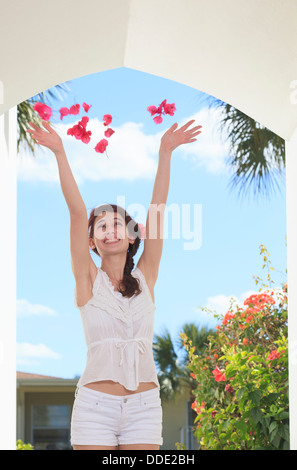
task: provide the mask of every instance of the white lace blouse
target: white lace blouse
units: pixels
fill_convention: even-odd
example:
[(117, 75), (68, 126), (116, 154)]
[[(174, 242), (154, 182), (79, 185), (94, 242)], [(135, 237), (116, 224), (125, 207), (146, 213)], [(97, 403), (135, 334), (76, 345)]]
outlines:
[(140, 382), (154, 382), (160, 388), (153, 356), (152, 344), (153, 340), (154, 312), (156, 308), (154, 304), (144, 276), (138, 267), (131, 274), (139, 279), (142, 292), (138, 295), (134, 295), (130, 298), (125, 297), (119, 292), (115, 290), (106, 272), (99, 268), (93, 287), (93, 296), (84, 306), (78, 307), (75, 288), (75, 305), (80, 311), (87, 348), (87, 360), (85, 369), (78, 382), (77, 387), (93, 382), (104, 380), (109, 380), (121, 383), (127, 390), (136, 391)]

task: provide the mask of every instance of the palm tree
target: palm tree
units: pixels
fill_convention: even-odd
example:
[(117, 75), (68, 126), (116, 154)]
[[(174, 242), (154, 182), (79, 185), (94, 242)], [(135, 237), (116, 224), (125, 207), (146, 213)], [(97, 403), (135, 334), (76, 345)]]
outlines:
[(158, 375), (160, 386), (160, 393), (161, 399), (167, 401), (173, 399), (178, 394), (182, 392), (182, 383), (181, 379), (182, 375), (182, 370), (178, 363), (178, 359), (172, 341), (170, 334), (166, 328), (162, 335), (154, 335), (153, 350), (155, 361), (160, 371)]
[(230, 154), (226, 162), (235, 170), (231, 182), (231, 186), (239, 186), (241, 191), (248, 190), (251, 183), (254, 183), (254, 196), (257, 192), (267, 196), (269, 193), (269, 186), (273, 187), (274, 184), (278, 186), (278, 179), (285, 183), (285, 141), (279, 136), (260, 124), (250, 117), (229, 104), (211, 96), (207, 96), (203, 101), (207, 102), (210, 107), (220, 108), (222, 115), (221, 119), (218, 123), (219, 132), (226, 135), (225, 140), (230, 145)]
[[(190, 392), (192, 400), (192, 395), (191, 391), (195, 388), (195, 383), (190, 374), (190, 370), (187, 368), (188, 360), (188, 353), (183, 346), (183, 343), (180, 337), (176, 340), (176, 349), (183, 352), (179, 360), (169, 332), (166, 327), (162, 335), (154, 335), (153, 347), (154, 359), (159, 370), (158, 378), (160, 385), (160, 395), (162, 400), (167, 401), (174, 400), (177, 396), (185, 391)], [(208, 344), (208, 337), (214, 333), (214, 330), (204, 327), (200, 328), (193, 323), (185, 323), (180, 331), (186, 334), (188, 338), (192, 340), (192, 345), (195, 346), (195, 354), (201, 353)]]
[(37, 112), (33, 109), (36, 102), (41, 102), (50, 106), (49, 102), (49, 98), (53, 99), (53, 100), (57, 99), (61, 100), (62, 96), (58, 91), (61, 91), (67, 94), (70, 92), (70, 88), (65, 84), (71, 82), (69, 81), (42, 92), (38, 94), (34, 97), (28, 99), (22, 102), (17, 105), (17, 124), (18, 132), (17, 149), (17, 153), (20, 153), (20, 148), (21, 144), (32, 153), (33, 157), (34, 155), (35, 141), (31, 137), (26, 131), (28, 127), (28, 122), (32, 122), (39, 126), (43, 125), (42, 124), (42, 120), (39, 116)]

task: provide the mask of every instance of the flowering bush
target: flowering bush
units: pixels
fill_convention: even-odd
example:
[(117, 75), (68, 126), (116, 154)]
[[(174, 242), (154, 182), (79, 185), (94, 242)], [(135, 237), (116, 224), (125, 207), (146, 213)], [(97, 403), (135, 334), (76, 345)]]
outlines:
[[(231, 307), (224, 316), (214, 315), (222, 320), (214, 336), (209, 337), (209, 347), (200, 353), (196, 353), (191, 341), (184, 333), (179, 333), (189, 356), (188, 367), (191, 371), (191, 375), (197, 382), (197, 387), (193, 392), (195, 399), (191, 407), (197, 412), (194, 433), (200, 443), (201, 450), (257, 450), (289, 449), (288, 355), (287, 326), (287, 284), (283, 283), (282, 289), (267, 291), (253, 295), (244, 300), (244, 308)], [(267, 249), (261, 244), (261, 254), (264, 253), (264, 261), (267, 261)], [(275, 300), (275, 295), (280, 298)]]

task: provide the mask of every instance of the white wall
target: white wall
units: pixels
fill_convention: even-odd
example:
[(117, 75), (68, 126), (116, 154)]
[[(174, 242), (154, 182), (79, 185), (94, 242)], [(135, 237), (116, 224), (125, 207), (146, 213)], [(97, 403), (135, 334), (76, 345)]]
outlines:
[(297, 450), (297, 288), (296, 290), (297, 277), (297, 186), (297, 127), (292, 138), (286, 144), (286, 171), (287, 225), (287, 270), (289, 329), (289, 383), (290, 417), (290, 446), (291, 450)]
[(17, 105), (0, 117), (0, 383), (0, 415), (1, 419), (0, 434), (0, 450), (14, 450), (16, 443), (16, 363), (15, 359), (16, 341), (16, 231), (16, 201), (17, 189), (16, 166), (17, 118)]

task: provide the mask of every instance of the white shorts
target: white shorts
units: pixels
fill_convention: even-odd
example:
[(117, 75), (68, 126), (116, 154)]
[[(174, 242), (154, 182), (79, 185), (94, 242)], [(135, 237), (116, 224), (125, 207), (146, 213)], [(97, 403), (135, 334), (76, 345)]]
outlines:
[(108, 394), (82, 386), (78, 389), (73, 406), (71, 421), (71, 445), (95, 445), (112, 446), (134, 444), (163, 444), (162, 431), (162, 409), (159, 391), (157, 387), (150, 390), (129, 395), (121, 396)]

